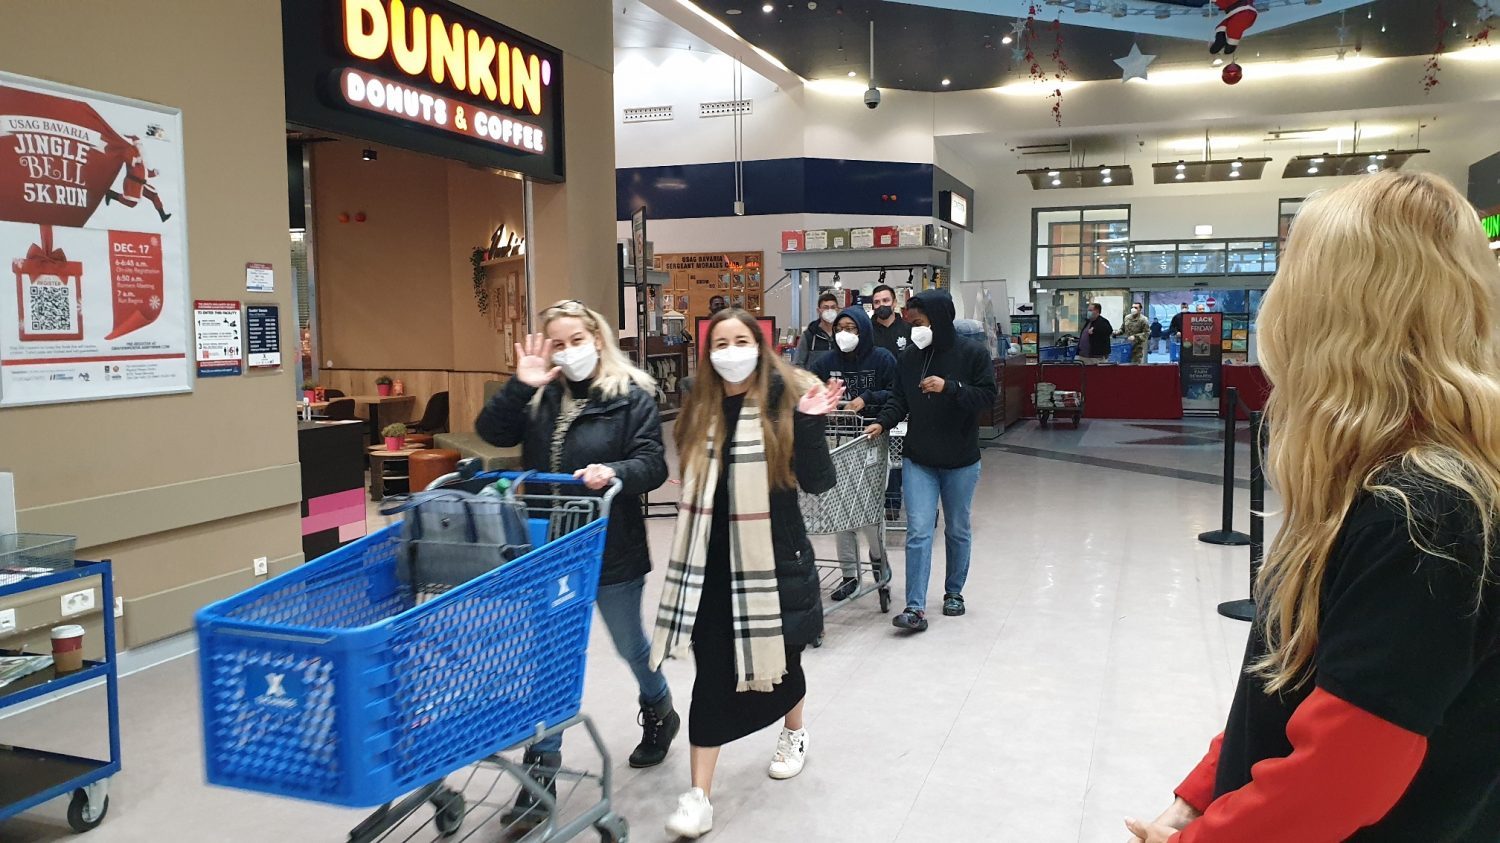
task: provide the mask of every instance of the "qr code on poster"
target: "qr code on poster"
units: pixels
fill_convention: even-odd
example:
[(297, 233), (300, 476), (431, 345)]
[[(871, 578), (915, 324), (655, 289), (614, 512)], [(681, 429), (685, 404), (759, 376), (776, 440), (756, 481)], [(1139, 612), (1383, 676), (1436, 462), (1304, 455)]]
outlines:
[(79, 338), (81, 334), (80, 317), (77, 311), (77, 294), (75, 286), (69, 283), (30, 283), (25, 285), (23, 314), (24, 321), (21, 332), (23, 339), (58, 339)]

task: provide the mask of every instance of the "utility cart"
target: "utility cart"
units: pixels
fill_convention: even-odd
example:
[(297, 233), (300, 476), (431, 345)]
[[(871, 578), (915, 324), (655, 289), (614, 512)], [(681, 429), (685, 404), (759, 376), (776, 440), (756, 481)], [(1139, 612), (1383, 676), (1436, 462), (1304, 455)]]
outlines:
[[(1085, 403), (1087, 365), (1077, 362), (1038, 362), (1038, 382), (1035, 389), (1035, 405), (1039, 425), (1045, 427), (1055, 418), (1070, 418), (1075, 429), (1081, 426)], [(1075, 391), (1058, 390), (1055, 384), (1046, 381), (1046, 369), (1050, 366), (1061, 366), (1076, 367), (1079, 371), (1079, 389)]]
[(83, 662), (81, 669), (60, 675), (47, 653), (0, 652), (0, 710), (39, 701), (64, 691), (103, 681), (108, 725), (108, 756), (103, 759), (73, 756), (34, 748), (0, 745), (0, 823), (54, 799), (69, 796), (68, 823), (75, 832), (88, 832), (103, 822), (109, 806), (108, 781), (121, 770), (115, 628), (110, 608), (115, 604), (110, 561), (88, 562), (73, 560), (74, 540), (70, 537), (13, 534), (0, 536), (0, 599), (11, 599), (29, 592), (61, 586), (93, 591), (97, 580), (101, 600), (96, 604), (103, 612), (103, 660)]

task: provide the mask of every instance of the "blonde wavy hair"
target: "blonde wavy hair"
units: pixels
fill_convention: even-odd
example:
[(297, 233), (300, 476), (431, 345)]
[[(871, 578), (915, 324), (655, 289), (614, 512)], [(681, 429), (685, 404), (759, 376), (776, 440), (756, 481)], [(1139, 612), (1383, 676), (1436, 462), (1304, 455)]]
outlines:
[[(575, 318), (580, 320), (587, 331), (597, 337), (599, 342), (599, 367), (592, 383), (592, 390), (604, 399), (609, 400), (627, 395), (632, 385), (637, 386), (654, 396), (657, 385), (653, 377), (632, 364), (619, 347), (612, 329), (604, 317), (576, 300), (563, 300), (552, 305), (540, 313), (540, 331), (545, 335), (550, 324), (560, 318)], [(539, 390), (534, 401), (538, 401), (543, 391)]]
[[(686, 397), (676, 428), (678, 449), (684, 477), (695, 477), (701, 489), (708, 462), (707, 441), (711, 432), (722, 445), (724, 382), (710, 361), (713, 332), (722, 322), (734, 320), (745, 326), (755, 339), (759, 353), (757, 369), (752, 375), (746, 397), (760, 405), (768, 477), (774, 489), (788, 489), (796, 486), (792, 463), (794, 414), (802, 395), (819, 382), (816, 376), (788, 364), (766, 340), (756, 317), (741, 308), (725, 308), (713, 315), (705, 336), (710, 339), (701, 350), (693, 387)], [(783, 387), (775, 404), (769, 401), (772, 380), (780, 380)]]
[(1474, 208), (1451, 184), (1431, 175), (1392, 171), (1370, 176), (1309, 200), (1294, 221), (1279, 273), (1266, 294), (1258, 319), (1260, 359), (1274, 388), (1265, 410), (1271, 438), (1265, 467), (1284, 504), (1284, 523), (1266, 558), (1257, 592), (1270, 653), (1251, 670), (1267, 680), (1267, 692), (1296, 688), (1306, 682), (1318, 640), (1321, 592), (1329, 557), (1347, 511), (1361, 492), (1385, 497), (1406, 509), (1411, 540), (1425, 552), (1452, 560), (1451, 551), (1433, 541), (1433, 513), (1424, 512), (1391, 477), (1414, 478), (1417, 488), (1445, 487), (1472, 501), (1487, 558), (1494, 547), (1500, 489), (1500, 272)]

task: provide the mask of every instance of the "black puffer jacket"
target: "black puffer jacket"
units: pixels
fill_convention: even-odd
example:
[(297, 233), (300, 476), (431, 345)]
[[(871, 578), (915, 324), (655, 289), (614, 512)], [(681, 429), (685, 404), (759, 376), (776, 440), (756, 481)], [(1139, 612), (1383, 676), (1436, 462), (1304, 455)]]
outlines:
[[(633, 385), (626, 395), (605, 400), (594, 391), (569, 430), (563, 446), (560, 472), (568, 474), (594, 463), (611, 466), (623, 486), (612, 503), (601, 574), (601, 585), (610, 585), (642, 577), (652, 568), (640, 496), (660, 487), (668, 477), (659, 413), (653, 395)], [(560, 378), (547, 386), (537, 406), (530, 406), (536, 390), (513, 377), (487, 404), (476, 421), (476, 432), (490, 444), (502, 447), (522, 446), (522, 463), (526, 469), (546, 472), (550, 469), (551, 443), (566, 383)]]
[[(769, 510), (778, 589), (782, 612), (783, 635), (789, 648), (802, 649), (819, 639), (823, 631), (823, 614), (818, 573), (814, 563), (814, 552), (807, 533), (798, 498), (798, 489), (773, 489), (769, 493)], [(799, 488), (811, 494), (825, 493), (837, 484), (837, 476), (827, 446), (824, 417), (795, 413), (793, 425), (793, 469)], [(779, 377), (773, 380), (768, 391), (768, 403), (776, 407), (785, 388)], [(691, 379), (683, 381), (683, 388), (690, 401)]]

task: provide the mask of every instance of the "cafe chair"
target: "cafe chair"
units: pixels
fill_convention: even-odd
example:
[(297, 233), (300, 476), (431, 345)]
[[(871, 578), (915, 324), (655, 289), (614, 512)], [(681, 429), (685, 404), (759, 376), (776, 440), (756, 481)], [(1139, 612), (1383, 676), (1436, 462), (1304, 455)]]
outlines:
[(325, 400), (329, 400), (329, 401), (346, 397), (346, 393), (341, 390), (330, 388), (324, 390)]
[(342, 421), (355, 419), (356, 402), (352, 399), (346, 398), (341, 398), (329, 402), (322, 416), (322, 419)]
[(434, 434), (447, 432), (449, 423), (449, 392), (445, 391), (433, 394), (427, 403), (422, 418), (411, 426), (411, 430), (418, 433)]

